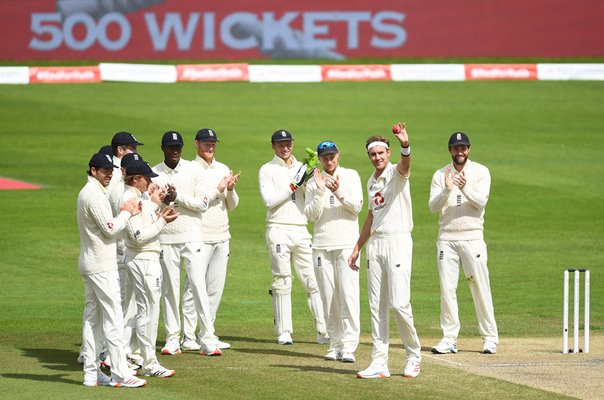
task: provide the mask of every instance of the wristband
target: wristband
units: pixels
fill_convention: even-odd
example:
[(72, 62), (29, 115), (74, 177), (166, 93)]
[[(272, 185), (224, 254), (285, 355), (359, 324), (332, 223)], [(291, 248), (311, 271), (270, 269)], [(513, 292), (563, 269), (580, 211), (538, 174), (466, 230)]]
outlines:
[(410, 150), (410, 146), (406, 147), (402, 147), (401, 145), (401, 155), (406, 157), (410, 156), (411, 152)]

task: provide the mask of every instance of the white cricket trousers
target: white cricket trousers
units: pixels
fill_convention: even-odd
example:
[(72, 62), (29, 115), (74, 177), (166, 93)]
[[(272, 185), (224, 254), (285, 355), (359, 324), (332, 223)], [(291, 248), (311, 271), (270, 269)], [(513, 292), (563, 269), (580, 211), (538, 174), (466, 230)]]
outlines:
[(153, 363), (157, 360), (155, 355), (160, 307), (161, 288), (162, 272), (159, 260), (132, 258), (126, 257), (125, 259), (131, 281), (133, 285), (137, 308), (136, 321), (136, 333), (143, 361), (143, 367), (146, 367)]
[(313, 249), (313, 256), (317, 281), (321, 295), (330, 343), (330, 350), (354, 353), (358, 347), (360, 334), (359, 272), (351, 269), (348, 265), (348, 259), (352, 252), (352, 248), (332, 250)]
[(293, 279), (291, 268), (292, 261), (297, 275), (307, 293), (307, 301), (315, 322), (317, 332), (326, 334), (326, 327), (322, 302), (313, 266), (311, 236), (305, 227), (292, 226), (285, 229), (278, 226), (268, 226), (265, 235), (273, 279), (271, 289), (275, 322), (275, 328), (277, 335), (287, 332), (293, 333), (291, 293)]
[(114, 270), (85, 275), (81, 275), (85, 287), (86, 303), (83, 322), (83, 344), (84, 364), (83, 369), (86, 376), (97, 376), (100, 371), (100, 363), (99, 356), (103, 343), (105, 343), (111, 359), (111, 377), (118, 382), (131, 376), (127, 367), (126, 354), (123, 342), (123, 318), (120, 297), (119, 277), (118, 270)]
[[(229, 255), (229, 240), (220, 242), (201, 244), (201, 258), (199, 268), (203, 269), (200, 273), (205, 275), (206, 290), (212, 321), (214, 325), (225, 285)], [(187, 276), (185, 283), (182, 303), (183, 323), (183, 341), (196, 339), (195, 333), (197, 325), (197, 314), (194, 301), (192, 287)], [(200, 337), (203, 337), (204, 332), (200, 332)]]
[(125, 264), (118, 262), (118, 266), (121, 302), (124, 322), (124, 334), (123, 343), (124, 343), (127, 355), (140, 352), (135, 332), (136, 328), (136, 315), (137, 311), (136, 302), (134, 294), (134, 289), (128, 273), (128, 270)]
[(166, 341), (175, 340), (180, 342), (181, 330), (181, 322), (179, 309), (180, 305), (180, 293), (181, 261), (184, 266), (193, 299), (194, 308), (197, 320), (200, 324), (200, 342), (205, 343), (211, 343), (215, 341), (214, 327), (206, 285), (205, 270), (203, 262), (204, 258), (202, 250), (203, 242), (197, 241), (177, 244), (162, 244), (162, 268), (164, 275), (162, 296), (164, 303), (164, 318), (166, 329)]
[(459, 277), (460, 266), (462, 266), (466, 278), (468, 282), (473, 300), (477, 318), (479, 332), (483, 339), (492, 341), (497, 344), (499, 340), (492, 299), (487, 261), (487, 247), (484, 240), (450, 241), (438, 240), (437, 245), (437, 255), (441, 294), (441, 308), (440, 321), (444, 338), (456, 340), (460, 330), (460, 322), (458, 314), (458, 306), (456, 293)]
[(390, 309), (393, 310), (399, 333), (406, 350), (407, 358), (421, 359), (421, 345), (414, 325), (412, 309), (410, 302), (410, 284), (412, 265), (412, 249), (413, 243), (410, 234), (404, 235), (380, 236), (372, 235), (366, 246), (367, 260), (367, 273), (369, 302), (371, 314), (372, 336), (373, 342), (372, 361), (381, 364), (387, 364), (388, 360), (389, 340), (389, 321)]

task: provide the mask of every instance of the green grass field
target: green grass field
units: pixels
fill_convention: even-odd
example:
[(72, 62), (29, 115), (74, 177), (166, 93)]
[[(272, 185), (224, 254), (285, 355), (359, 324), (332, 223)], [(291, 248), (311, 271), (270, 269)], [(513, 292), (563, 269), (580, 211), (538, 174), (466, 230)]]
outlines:
[[(414, 259), (411, 297), (417, 329), (425, 349), (439, 339), (439, 291), (435, 257), (437, 217), (429, 213), (427, 205), (431, 174), (450, 160), (446, 144), (451, 131), (467, 131), (473, 143), (471, 158), (490, 167), (493, 182), (486, 214), (486, 237), (496, 315), (502, 342), (512, 337), (561, 337), (562, 271), (568, 267), (587, 267), (592, 269), (591, 326), (594, 341), (603, 340), (604, 324), (602, 249), (604, 244), (604, 172), (602, 130), (604, 123), (604, 82), (533, 82), (251, 84), (247, 83), (51, 85), (0, 86), (0, 176), (41, 184), (43, 191), (0, 191), (3, 208), (0, 236), (0, 304), (0, 398), (140, 398), (150, 399), (215, 398), (392, 398), (396, 396), (463, 399), (563, 398), (549, 392), (430, 364), (423, 366), (421, 378), (407, 381), (399, 376), (372, 383), (356, 379), (353, 372), (364, 368), (370, 359), (370, 328), (364, 277), (361, 273), (362, 339), (355, 365), (326, 363), (322, 358), (325, 348), (314, 343), (313, 326), (300, 283), (294, 282), (294, 347), (277, 346), (273, 329), (271, 300), (267, 293), (271, 279), (264, 242), (264, 210), (256, 181), (259, 167), (273, 156), (269, 135), (282, 127), (294, 133), (296, 156), (325, 139), (336, 140), (342, 152), (341, 165), (358, 170), (364, 183), (372, 170), (364, 150), (364, 141), (370, 134), (390, 134), (392, 122), (406, 121), (413, 150), (411, 186), (414, 210)], [(161, 161), (160, 138), (165, 130), (179, 130), (187, 140), (182, 157), (194, 158), (193, 134), (202, 127), (213, 127), (219, 134), (218, 160), (241, 172), (239, 208), (231, 214), (231, 255), (227, 284), (217, 323), (217, 334), (234, 345), (219, 358), (204, 358), (192, 353), (160, 360), (179, 372), (172, 380), (152, 380), (146, 388), (136, 391), (85, 388), (81, 385), (82, 371), (76, 360), (80, 339), (84, 294), (77, 268), (79, 240), (75, 214), (77, 193), (84, 183), (88, 159), (119, 130), (129, 130), (144, 144), (139, 151), (152, 165)], [(458, 292), (462, 325), (461, 336), (479, 339), (468, 286), (461, 280)], [(404, 366), (399, 337), (392, 329), (391, 372)], [(160, 323), (159, 345), (165, 337)]]

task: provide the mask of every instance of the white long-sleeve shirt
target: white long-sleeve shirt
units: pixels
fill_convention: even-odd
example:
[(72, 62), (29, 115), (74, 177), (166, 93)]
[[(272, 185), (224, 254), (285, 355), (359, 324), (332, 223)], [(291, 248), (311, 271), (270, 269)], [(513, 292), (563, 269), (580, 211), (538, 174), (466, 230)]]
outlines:
[(302, 164), (292, 155), (292, 164), (288, 167), (286, 163), (279, 157), (275, 155), (271, 161), (263, 165), (259, 171), (259, 183), (260, 191), (264, 204), (267, 209), (267, 226), (278, 225), (284, 228), (289, 226), (293, 228), (302, 226), (307, 227), (307, 219), (304, 213), (305, 199), (305, 185), (301, 186), (292, 192), (290, 185), (293, 178)]
[(472, 162), (468, 159), (463, 169), (467, 181), (463, 189), (455, 185), (447, 189), (445, 183), (445, 172), (450, 169), (454, 177), (459, 174), (452, 163), (451, 163), (436, 171), (433, 176), (430, 191), (429, 206), (431, 213), (439, 213), (439, 240), (472, 240), (483, 239), (484, 221), (484, 214), (489, 196), (491, 180), (488, 168), (476, 162)]
[(368, 207), (373, 216), (373, 222), (371, 228), (371, 234), (387, 236), (405, 234), (411, 233), (413, 229), (412, 206), (411, 200), (409, 178), (401, 175), (398, 171), (395, 164), (390, 163), (385, 169), (380, 176), (375, 180), (375, 173), (370, 177), (367, 184), (368, 200)]
[[(238, 206), (239, 198), (234, 188), (230, 191), (225, 189), (219, 196), (211, 201), (208, 208), (202, 215), (202, 238), (205, 243), (217, 243), (230, 239), (229, 222), (228, 212), (233, 210)], [(206, 189), (211, 188), (216, 188), (221, 180), (230, 173), (230, 169), (224, 164), (214, 160), (209, 165), (202, 157), (196, 156), (195, 161), (201, 168), (203, 172), (203, 184)]]
[(142, 211), (128, 220), (126, 231), (125, 242), (125, 255), (130, 258), (159, 260), (160, 250), (160, 244), (158, 236), (161, 230), (167, 225), (165, 219), (157, 217), (158, 205), (151, 201), (143, 198), (143, 194), (137, 189), (129, 185), (125, 185), (125, 189), (119, 204), (123, 204), (131, 198), (135, 198), (142, 202)]
[(130, 213), (123, 211), (114, 217), (107, 196), (106, 190), (98, 180), (89, 176), (86, 184), (79, 193), (77, 201), (77, 220), (80, 236), (80, 254), (78, 264), (80, 274), (90, 274), (117, 269), (116, 248), (116, 237), (126, 226)]
[[(329, 189), (320, 190), (313, 177), (308, 181), (305, 194), (305, 214), (309, 220), (314, 222), (313, 248), (335, 250), (354, 247), (359, 235), (358, 215), (362, 208), (363, 200), (363, 195), (361, 181), (358, 173), (354, 170), (341, 167), (337, 167), (333, 174), (333, 178), (339, 177), (339, 187), (336, 193), (332, 193)], [(328, 173), (322, 172), (323, 177), (329, 177)]]
[(202, 228), (202, 213), (209, 209), (209, 204), (219, 196), (217, 189), (208, 187), (203, 183), (203, 172), (198, 164), (181, 159), (177, 166), (173, 169), (169, 168), (164, 162), (160, 163), (153, 167), (153, 171), (160, 175), (152, 180), (162, 186), (169, 183), (176, 187), (177, 196), (172, 205), (180, 215), (175, 221), (167, 225), (161, 233), (159, 239), (162, 244), (174, 244), (201, 241), (203, 237)]

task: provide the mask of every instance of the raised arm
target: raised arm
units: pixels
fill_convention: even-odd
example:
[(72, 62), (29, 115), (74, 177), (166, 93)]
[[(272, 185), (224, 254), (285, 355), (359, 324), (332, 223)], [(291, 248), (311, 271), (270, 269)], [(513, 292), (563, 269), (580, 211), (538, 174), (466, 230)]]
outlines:
[(401, 158), (397, 165), (397, 169), (400, 174), (404, 177), (409, 177), (410, 173), (410, 161), (411, 161), (409, 137), (407, 132), (405, 123), (398, 122), (397, 124), (393, 126), (393, 132), (395, 136), (398, 140), (400, 144), (401, 148)]

